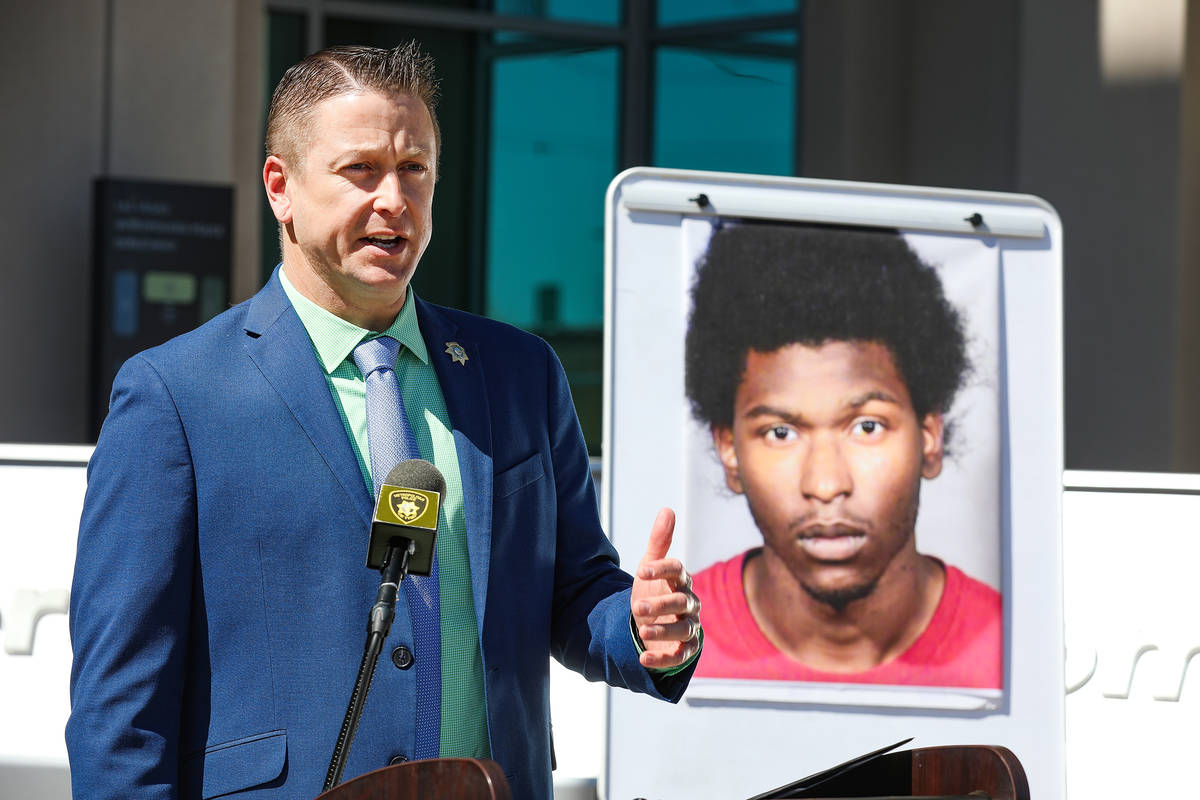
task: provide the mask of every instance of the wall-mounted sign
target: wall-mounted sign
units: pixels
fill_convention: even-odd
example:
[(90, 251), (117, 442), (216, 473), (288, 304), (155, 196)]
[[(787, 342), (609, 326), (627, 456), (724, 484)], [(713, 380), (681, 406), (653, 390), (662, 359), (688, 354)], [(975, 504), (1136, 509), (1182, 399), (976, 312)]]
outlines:
[(103, 178), (96, 181), (94, 200), (94, 296), (91, 435), (94, 439), (105, 416), (113, 378), (123, 362), (136, 353), (195, 327), (227, 308), (231, 275), (232, 188), (225, 186), (165, 183)]

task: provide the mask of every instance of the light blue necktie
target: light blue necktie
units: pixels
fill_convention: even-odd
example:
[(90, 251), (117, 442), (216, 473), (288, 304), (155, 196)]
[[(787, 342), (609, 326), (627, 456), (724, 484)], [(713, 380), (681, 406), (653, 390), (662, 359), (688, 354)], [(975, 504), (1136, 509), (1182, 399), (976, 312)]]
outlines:
[[(392, 337), (381, 336), (360, 342), (353, 351), (353, 360), (364, 376), (366, 395), (368, 446), (374, 490), (377, 498), (383, 480), (395, 465), (402, 461), (420, 457), (415, 437), (406, 413), (395, 370), (400, 343)], [(431, 576), (409, 576), (402, 583), (412, 619), (417, 688), (416, 729), (416, 751), (413, 758), (438, 758), (440, 746), (441, 698), (441, 650), (440, 603), (435, 552)]]

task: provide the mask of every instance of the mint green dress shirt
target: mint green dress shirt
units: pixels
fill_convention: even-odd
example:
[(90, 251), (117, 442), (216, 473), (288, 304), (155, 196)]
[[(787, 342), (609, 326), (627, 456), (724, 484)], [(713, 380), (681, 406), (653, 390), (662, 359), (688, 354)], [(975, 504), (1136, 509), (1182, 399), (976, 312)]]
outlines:
[(436, 543), (441, 611), (442, 680), (440, 756), (490, 758), (481, 654), (471, 583), (462, 484), (451, 425), (439, 383), (420, 331), (411, 290), (396, 319), (387, 330), (377, 333), (353, 325), (312, 302), (291, 284), (281, 267), (279, 274), (280, 282), (307, 331), (356, 454), (369, 493), (374, 493), (369, 464), (364, 379), (350, 355), (361, 340), (382, 334), (391, 336), (401, 343), (395, 372), (421, 457), (435, 464), (446, 478), (446, 496), (441, 512)]

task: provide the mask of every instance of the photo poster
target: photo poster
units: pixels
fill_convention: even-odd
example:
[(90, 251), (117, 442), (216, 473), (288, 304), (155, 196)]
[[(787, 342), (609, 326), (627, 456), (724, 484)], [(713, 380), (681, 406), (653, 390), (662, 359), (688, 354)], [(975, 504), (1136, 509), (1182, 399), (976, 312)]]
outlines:
[[(901, 238), (919, 264), (934, 269), (947, 302), (960, 318), (967, 359), (960, 389), (944, 415), (949, 449), (937, 478), (920, 480), (915, 536), (917, 552), (942, 561), (997, 592), (1000, 588), (1000, 446), (998, 352), (999, 259), (994, 244), (976, 238), (871, 229), (865, 233), (869, 240)], [(899, 685), (885, 678), (856, 680), (853, 672), (806, 680), (781, 680), (769, 670), (746, 666), (739, 677), (701, 670), (689, 697), (828, 702), (835, 704), (887, 705), (896, 703), (911, 707), (992, 709), (998, 707), (1003, 690), (999, 681), (965, 673), (1000, 672), (1001, 626), (963, 619), (972, 636), (990, 637), (992, 641), (970, 643), (977, 658), (985, 652), (996, 664), (994, 671), (975, 664), (957, 668), (949, 686), (941, 686), (946, 669), (915, 663), (905, 676), (906, 688), (882, 694), (874, 687)], [(747, 497), (729, 489), (708, 427), (685, 410), (685, 518), (705, 522), (681, 531), (687, 541), (689, 560), (696, 572), (763, 546), (764, 537), (751, 514)], [(742, 225), (754, 230), (766, 228), (737, 218), (717, 217), (684, 220), (681, 229), (683, 269), (691, 286), (714, 229)], [(819, 232), (833, 241), (863, 234), (858, 231), (825, 227)], [(856, 481), (848, 505), (876, 488)], [(795, 480), (798, 493), (801, 467), (793, 465), (776, 479)], [(807, 227), (803, 223), (771, 221), (768, 227)], [(793, 335), (808, 335), (803, 320), (797, 319)], [(786, 295), (786, 287), (762, 286), (764, 292)], [(941, 644), (931, 644), (939, 661), (946, 660)], [(890, 306), (882, 301), (870, 314), (886, 313)], [(743, 645), (750, 632), (742, 630), (735, 646)], [(850, 691), (855, 683), (870, 687), (864, 692)], [(832, 693), (825, 684), (839, 684)], [(862, 292), (868, 301), (873, 290)], [(762, 649), (771, 644), (758, 639)], [(880, 502), (871, 495), (866, 503)]]
[[(664, 504), (676, 509), (677, 523), (672, 550), (696, 577), (707, 638), (698, 671), (678, 708), (663, 708), (610, 691), (607, 796), (747, 797), (894, 739), (917, 736), (913, 746), (988, 742), (1013, 748), (1050, 797), (1060, 796), (1062, 779), (1061, 484), (1061, 236), (1057, 216), (1043, 201), (1019, 195), (639, 168), (618, 175), (609, 190), (607, 240), (606, 386), (603, 511), (624, 564), (637, 563), (655, 512)], [(942, 418), (945, 448), (932, 477), (909, 480), (924, 470), (922, 454), (894, 446), (863, 456), (849, 437), (881, 437), (905, 412), (925, 430), (909, 399), (876, 390), (854, 415), (834, 417), (820, 387), (842, 388), (809, 362), (784, 359), (789, 336), (817, 336), (771, 303), (818, 303), (811, 317), (836, 316), (839, 306), (877, 332), (877, 295), (906, 290), (906, 271), (933, 275), (958, 324), (965, 369)], [(887, 585), (886, 554), (911, 536), (920, 563), (941, 562), (941, 581), (919, 583), (934, 601), (909, 605), (930, 622), (894, 617), (892, 630), (924, 628), (898, 656), (865, 668), (809, 664), (789, 654), (788, 631), (806, 633), (812, 618), (794, 610), (810, 599), (845, 611)], [(705, 414), (704, 388), (692, 392), (687, 369), (700, 387), (743, 368), (734, 384), (772, 442), (834, 440), (838, 476), (856, 476), (848, 501), (824, 524), (801, 513), (805, 468), (750, 436), (748, 422), (725, 440), (736, 457), (732, 480)], [(918, 323), (884, 325), (910, 354), (867, 348), (849, 358), (860, 328), (831, 323), (838, 334), (801, 349), (845, 375), (851, 363), (884, 364), (913, 393), (896, 361), (920, 359), (937, 327), (908, 336), (931, 312), (917, 294)], [(651, 771), (633, 765), (650, 721), (669, 727), (688, 768), (660, 758)], [(710, 278), (706, 336), (689, 337), (699, 264), (727, 262), (724, 279)], [(760, 315), (778, 359), (732, 361), (708, 355), (756, 337)], [(768, 569), (763, 549), (772, 538), (812, 538), (808, 559), (780, 556)], [(814, 288), (757, 266), (772, 259), (791, 269), (790, 248), (815, 253), (800, 271)], [(898, 258), (890, 278), (856, 266), (851, 287), (842, 287), (838, 258), (868, 262)], [(848, 563), (854, 599), (820, 593), (822, 579)], [(742, 776), (694, 769), (697, 762), (755, 764)], [(753, 307), (740, 323), (730, 304), (745, 301)], [(937, 384), (936, 367), (908, 367)], [(714, 235), (730, 243), (709, 259)]]

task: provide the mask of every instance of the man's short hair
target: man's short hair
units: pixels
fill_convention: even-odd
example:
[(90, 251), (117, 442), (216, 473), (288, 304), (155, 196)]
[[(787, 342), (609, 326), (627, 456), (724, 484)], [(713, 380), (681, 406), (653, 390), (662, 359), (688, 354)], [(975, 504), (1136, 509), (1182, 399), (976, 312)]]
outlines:
[(405, 94), (421, 100), (432, 119), (438, 157), (441, 151), (441, 135), (436, 113), (439, 85), (433, 58), (422, 51), (416, 40), (389, 50), (364, 46), (335, 46), (311, 54), (287, 70), (274, 90), (268, 110), (266, 132), (266, 153), (294, 162), (301, 159), (312, 113), (321, 101), (343, 94), (372, 91), (387, 95)]
[(969, 369), (962, 322), (956, 309), (946, 300), (937, 271), (920, 260), (898, 233), (888, 230), (746, 222), (716, 229), (700, 262), (692, 288), (692, 306), (686, 338), (685, 389), (695, 418), (711, 426), (732, 427), (735, 398), (751, 349), (765, 354), (794, 343), (815, 347), (831, 341), (879, 342), (888, 348), (909, 391), (918, 420), (931, 412), (947, 412)]

